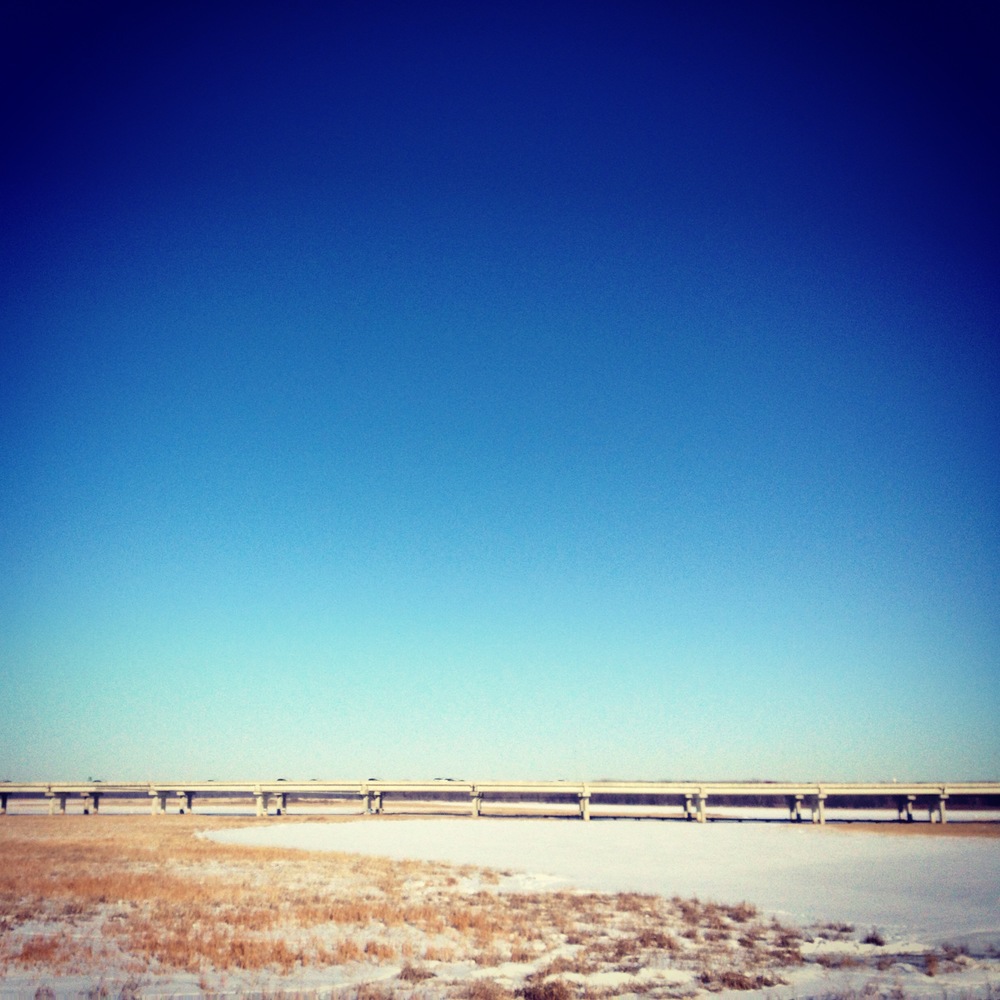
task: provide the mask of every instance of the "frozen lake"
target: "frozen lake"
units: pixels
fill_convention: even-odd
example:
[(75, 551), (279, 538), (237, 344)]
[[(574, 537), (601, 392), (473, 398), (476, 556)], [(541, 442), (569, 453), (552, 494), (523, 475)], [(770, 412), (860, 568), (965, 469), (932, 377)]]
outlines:
[(362, 820), (346, 823), (270, 823), (210, 835), (223, 842), (337, 851), (478, 865), (516, 873), (513, 887), (545, 889), (571, 887), (601, 891), (632, 891), (734, 902), (745, 900), (797, 923), (832, 920), (879, 927), (888, 939), (921, 943), (970, 942), (979, 951), (994, 945), (1000, 951), (1000, 838), (905, 836), (785, 824), (695, 824), (621, 821), (584, 823), (554, 819), (485, 819)]

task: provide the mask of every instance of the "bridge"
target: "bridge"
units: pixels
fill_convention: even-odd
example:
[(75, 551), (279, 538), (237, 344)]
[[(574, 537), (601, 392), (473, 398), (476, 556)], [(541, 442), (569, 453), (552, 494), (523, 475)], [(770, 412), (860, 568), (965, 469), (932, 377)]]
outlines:
[(164, 815), (172, 802), (179, 813), (192, 813), (196, 799), (203, 802), (238, 801), (252, 802), (257, 816), (286, 815), (291, 801), (304, 813), (333, 804), (356, 806), (360, 813), (381, 814), (390, 806), (409, 808), (420, 804), (423, 811), (467, 811), (472, 816), (509, 813), (514, 803), (531, 803), (533, 814), (565, 815), (567, 810), (587, 822), (598, 808), (600, 817), (636, 816), (635, 808), (658, 806), (657, 818), (676, 818), (705, 824), (709, 820), (708, 803), (742, 806), (782, 805), (791, 821), (802, 822), (806, 810), (809, 822), (822, 824), (839, 809), (894, 808), (900, 822), (913, 822), (916, 813), (926, 810), (929, 823), (947, 823), (949, 806), (984, 808), (1000, 815), (1000, 782), (927, 783), (670, 782), (624, 781), (573, 782), (569, 781), (484, 782), (444, 780), (424, 781), (288, 781), (280, 779), (268, 782), (182, 782), (116, 783), (99, 781), (40, 783), (0, 782), (0, 815), (7, 815), (9, 803), (48, 803), (49, 814), (66, 814), (68, 801), (81, 806), (84, 813), (97, 815), (102, 802), (148, 802), (153, 815)]

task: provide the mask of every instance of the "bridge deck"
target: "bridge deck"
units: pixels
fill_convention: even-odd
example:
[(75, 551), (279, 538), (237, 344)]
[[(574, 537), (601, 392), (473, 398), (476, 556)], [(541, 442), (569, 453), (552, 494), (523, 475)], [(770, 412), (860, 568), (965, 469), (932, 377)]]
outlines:
[(153, 814), (167, 813), (169, 801), (177, 804), (180, 812), (192, 812), (196, 798), (253, 801), (259, 816), (287, 813), (289, 799), (298, 803), (303, 812), (322, 804), (356, 802), (364, 812), (382, 813), (388, 801), (442, 810), (464, 801), (474, 816), (510, 808), (512, 802), (529, 802), (564, 815), (567, 805), (586, 820), (591, 818), (593, 804), (601, 807), (601, 815), (613, 815), (616, 807), (632, 810), (655, 805), (661, 818), (663, 807), (678, 807), (677, 817), (706, 823), (708, 802), (749, 805), (780, 803), (788, 808), (790, 820), (801, 821), (806, 808), (811, 822), (824, 823), (830, 810), (874, 806), (896, 809), (900, 821), (913, 821), (916, 807), (926, 808), (929, 822), (947, 822), (949, 807), (975, 803), (1000, 815), (1000, 782), (840, 783), (757, 782), (545, 781), (506, 782), (436, 781), (387, 781), (373, 779), (362, 781), (133, 782), (0, 782), (0, 813), (7, 813), (8, 803), (49, 801), (49, 811), (65, 813), (69, 801), (81, 800), (84, 812), (98, 812), (101, 801), (130, 800), (149, 801)]

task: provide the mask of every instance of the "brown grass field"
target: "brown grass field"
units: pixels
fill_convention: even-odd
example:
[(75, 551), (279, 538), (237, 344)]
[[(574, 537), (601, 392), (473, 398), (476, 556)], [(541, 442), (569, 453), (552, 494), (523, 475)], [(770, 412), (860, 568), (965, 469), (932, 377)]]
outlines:
[(830, 830), (899, 836), (968, 837), (1000, 838), (1000, 822), (966, 822), (962, 821), (942, 824), (924, 822), (902, 823), (891, 822), (873, 823), (860, 822), (841, 824), (827, 824)]
[[(246, 818), (20, 816), (0, 820), (0, 986), (37, 982), (37, 997), (52, 996), (51, 985), (81, 979), (105, 985), (105, 995), (136, 996), (158, 984), (188, 994), (234, 992), (341, 989), (351, 996), (449, 996), (497, 1000), (518, 995), (530, 1000), (640, 992), (652, 997), (680, 997), (706, 990), (751, 989), (783, 983), (782, 971), (803, 965), (803, 943), (845, 936), (790, 928), (760, 915), (750, 903), (733, 905), (633, 894), (499, 892), (504, 874), (474, 868), (326, 853), (222, 845), (196, 836), (194, 831), (246, 825)], [(937, 827), (936, 835), (958, 835), (949, 827)], [(808, 960), (823, 963), (823, 954), (810, 952)]]

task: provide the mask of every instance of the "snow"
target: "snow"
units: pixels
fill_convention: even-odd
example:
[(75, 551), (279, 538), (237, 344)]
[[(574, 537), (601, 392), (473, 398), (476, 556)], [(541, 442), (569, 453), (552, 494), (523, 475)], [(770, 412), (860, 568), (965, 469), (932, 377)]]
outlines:
[(547, 890), (563, 887), (701, 897), (726, 902), (748, 901), (788, 921), (804, 924), (825, 921), (850, 922), (860, 929), (876, 925), (889, 942), (916, 947), (950, 943), (970, 945), (976, 953), (1000, 952), (1000, 839), (881, 835), (808, 825), (757, 823), (689, 823), (621, 820), (584, 823), (576, 819), (464, 819), (362, 820), (344, 823), (264, 823), (250, 828), (212, 832), (212, 838), (223, 842), (337, 851), (478, 865), (512, 873), (509, 888)]

